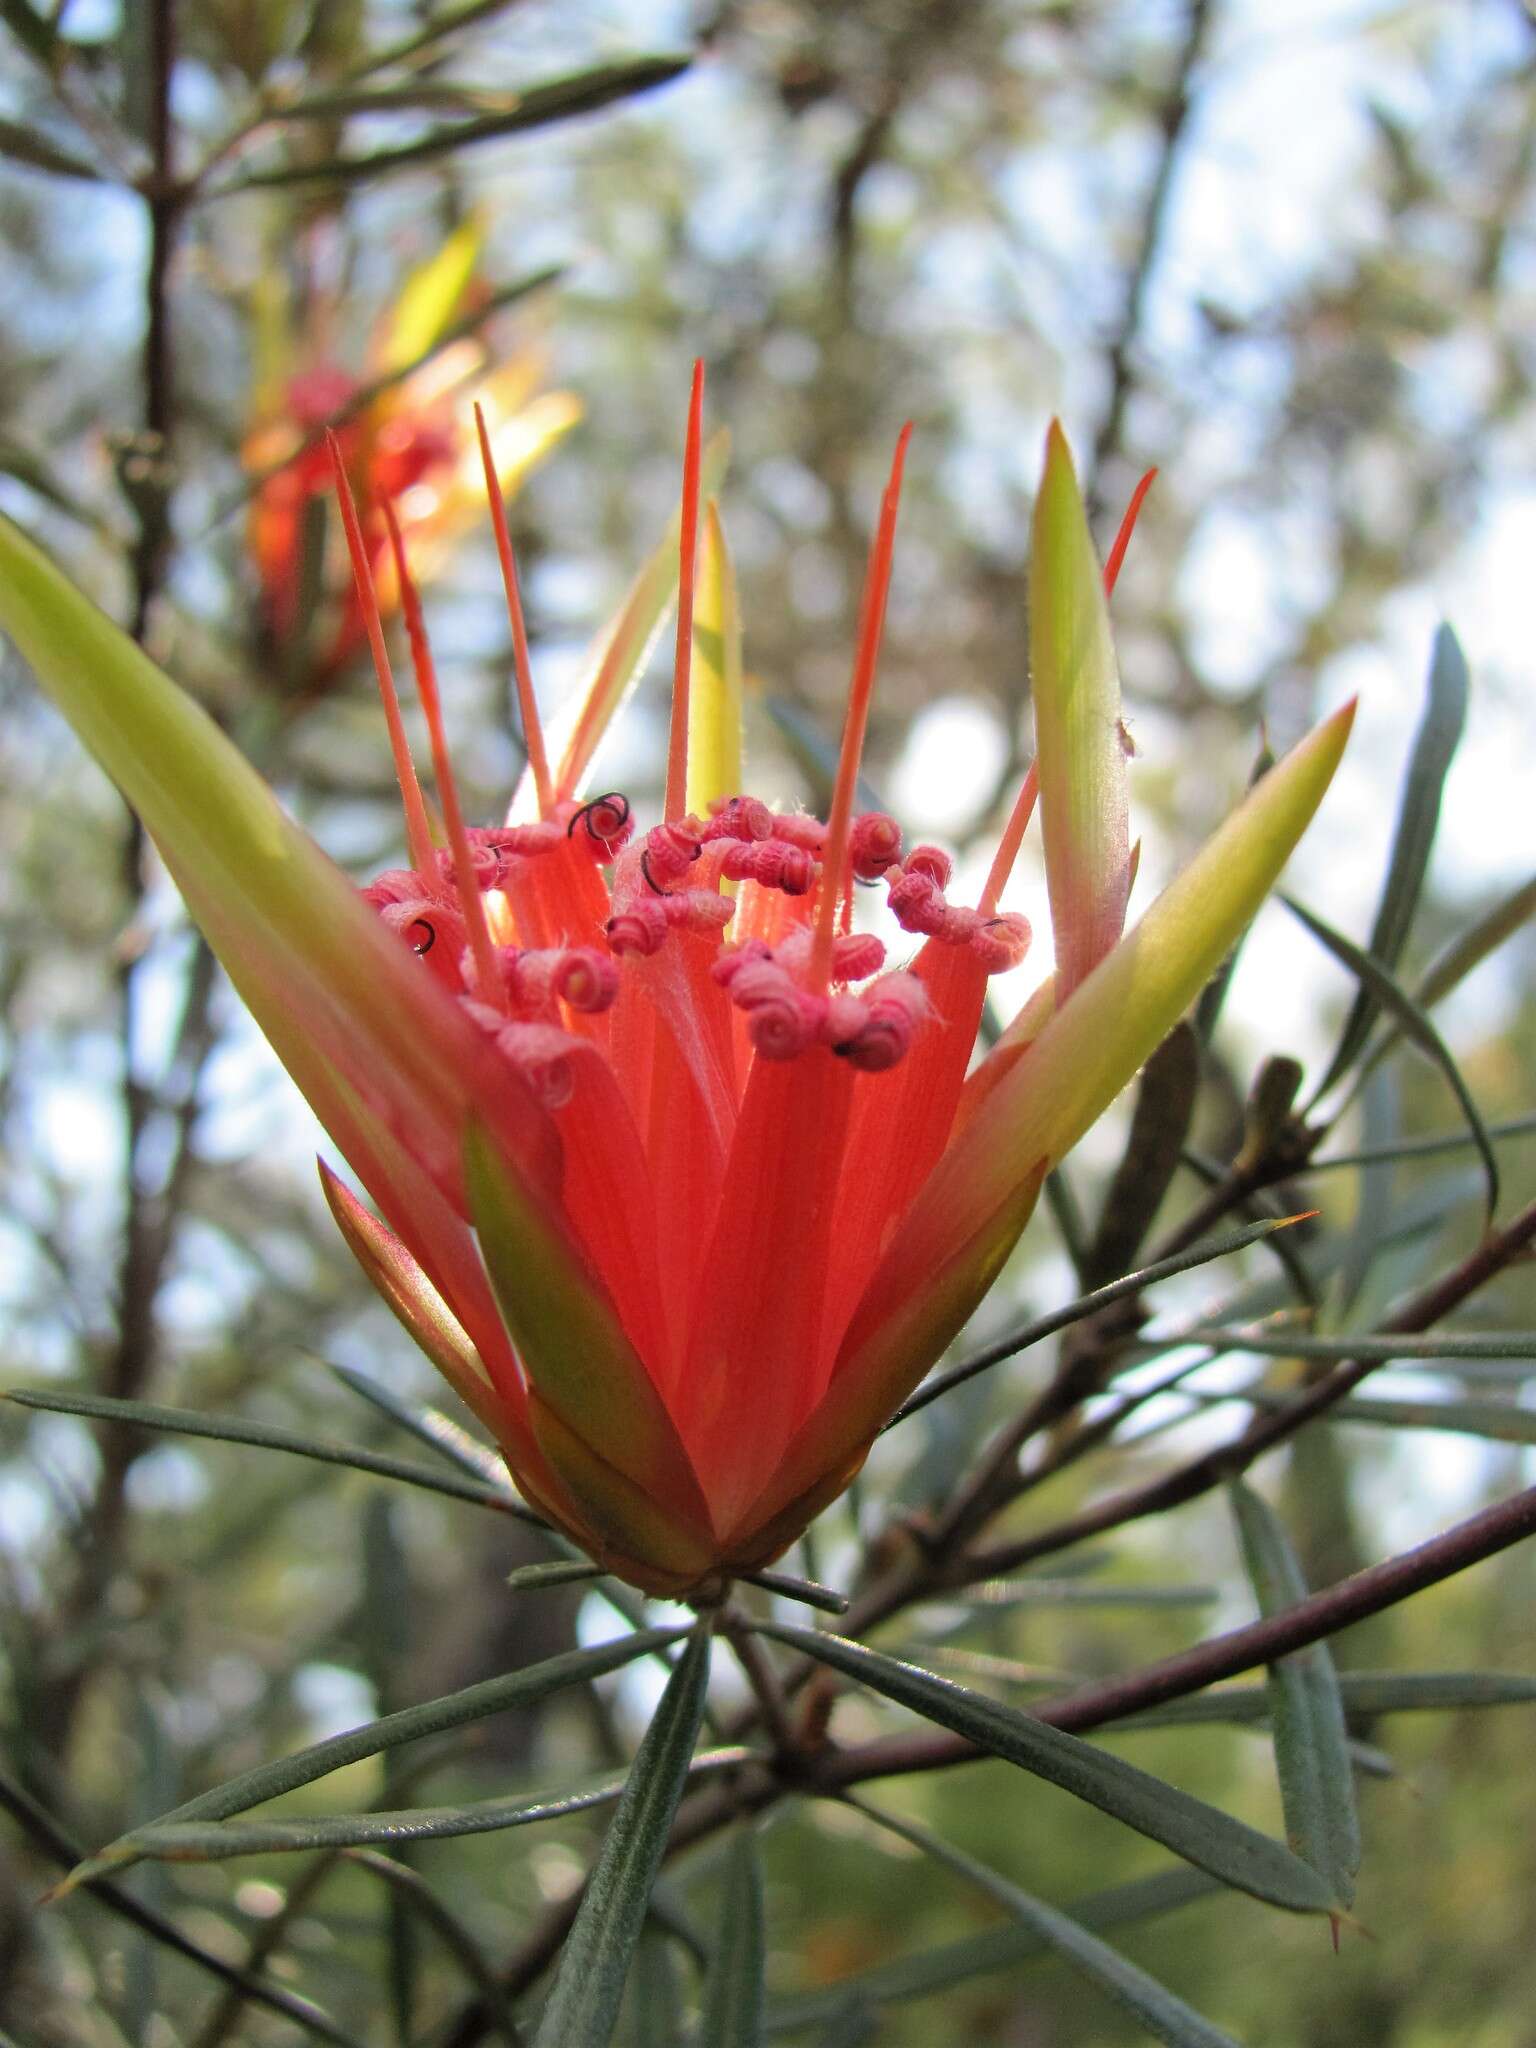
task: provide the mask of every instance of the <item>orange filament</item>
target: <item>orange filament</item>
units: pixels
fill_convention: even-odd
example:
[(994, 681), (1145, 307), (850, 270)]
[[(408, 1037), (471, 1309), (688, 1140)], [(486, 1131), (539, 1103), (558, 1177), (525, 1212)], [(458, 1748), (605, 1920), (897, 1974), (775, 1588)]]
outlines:
[(408, 847), (413, 868), (429, 881), (437, 874), (436, 853), (424, 803), (411, 756), (390, 665), (367, 552), (351, 487), (346, 473), (340, 444), (334, 432), (327, 430), (327, 440), (356, 588), (371, 650), (402, 800)]
[(810, 975), (811, 987), (824, 992), (829, 982), (838, 901), (842, 892), (855, 793), (877, 663), (891, 572), (895, 530), (904, 462), (912, 430), (909, 422), (899, 435), (870, 558), (861, 613), (861, 627), (833, 797), (827, 828)]
[(474, 411), (512, 635), (516, 686), (525, 750), (535, 786), (540, 817), (548, 817), (555, 801), (540, 718), (533, 688), (524, 616), (520, 598), (515, 561), (499, 482), (482, 407), (476, 402)]
[(502, 994), (496, 953), (487, 922), (447, 748), (438, 685), (424, 627), (419, 599), (409, 572), (399, 528), (393, 509), (386, 499), (383, 508), (396, 570), (419, 694), (429, 730), (434, 768), (454, 869), (454, 878), (466, 925), (480, 993), (486, 1002), (499, 1003)]
[(1104, 567), (1104, 585), (1106, 597), (1112, 594), (1144, 500), (1158, 473), (1157, 467), (1153, 467), (1143, 475), (1133, 492), (1114, 543)]
[(1038, 765), (1032, 761), (1002, 836), (977, 907), (982, 916), (991, 918), (1011, 872), (1036, 803), (1038, 788)]
[(694, 365), (685, 448), (681, 519), (677, 630), (664, 811), (664, 819), (670, 822), (681, 817), (685, 811), (695, 574), (700, 486), (702, 411), (705, 372), (702, 359)]

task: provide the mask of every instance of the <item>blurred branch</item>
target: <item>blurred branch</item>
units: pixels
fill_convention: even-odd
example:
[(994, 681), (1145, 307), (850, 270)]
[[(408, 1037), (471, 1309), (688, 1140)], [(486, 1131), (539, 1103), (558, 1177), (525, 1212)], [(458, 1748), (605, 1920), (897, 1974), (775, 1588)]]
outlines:
[(1102, 495), (1108, 467), (1119, 453), (1127, 409), (1136, 379), (1135, 359), (1140, 342), (1151, 281), (1160, 257), (1179, 163), (1188, 134), (1194, 79), (1209, 39), (1214, 13), (1213, 0), (1189, 0), (1182, 41), (1176, 57), (1173, 77), (1160, 111), (1161, 143), (1146, 200), (1120, 318), (1106, 349), (1110, 390), (1088, 465), (1090, 519), (1103, 513)]

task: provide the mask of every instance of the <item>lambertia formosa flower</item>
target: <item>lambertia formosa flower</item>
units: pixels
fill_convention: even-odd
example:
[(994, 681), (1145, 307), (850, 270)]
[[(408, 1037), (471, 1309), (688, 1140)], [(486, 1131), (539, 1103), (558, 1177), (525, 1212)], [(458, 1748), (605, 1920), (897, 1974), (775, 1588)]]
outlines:
[(490, 371), (484, 340), (455, 326), (489, 299), (478, 268), (485, 237), (483, 221), (471, 216), (406, 277), (394, 305), (371, 339), (360, 376), (336, 359), (333, 307), (311, 298), (296, 321), (280, 295), (281, 265), (264, 270), (257, 310), (257, 373), (241, 459), (255, 481), (246, 538), (258, 581), (261, 640), (283, 675), (311, 689), (325, 686), (364, 646), (368, 627), (356, 583), (327, 541), (326, 509), (333, 489), (333, 467), (322, 429), (334, 419), (348, 477), (364, 499), (364, 530), (380, 608), (388, 615), (399, 603), (380, 503), (394, 505), (418, 581), (438, 569), (483, 503), (480, 457), (468, 411), (477, 403), (488, 420), (499, 491), (507, 495), (579, 417), (582, 408), (572, 392), (539, 389), (542, 367), (537, 351), (528, 346)]
[[(394, 558), (432, 751), (440, 833), (411, 763), (376, 608), (364, 602), (405, 805), (407, 862), (360, 892), (289, 819), (223, 735), (12, 527), (0, 529), (0, 621), (150, 829), (196, 920), (378, 1211), (323, 1169), (331, 1207), (370, 1280), (497, 1440), (526, 1498), (605, 1566), (653, 1593), (700, 1594), (774, 1559), (854, 1476), (877, 1432), (962, 1328), (1013, 1250), (1042, 1182), (1187, 1009), (1249, 922), (1325, 792), (1347, 737), (1352, 706), (1327, 720), (1268, 773), (1131, 929), (1126, 753), (1105, 593), (1064, 436), (1052, 428), (1032, 527), (1029, 648), (1038, 753), (975, 907), (950, 900), (950, 861), (879, 814), (854, 815), (856, 778), (890, 579), (904, 434), (874, 540), (835, 790), (825, 822), (740, 793), (740, 649), (733, 588), (700, 435), (702, 375), (695, 375), (677, 540), (640, 577), (558, 750), (540, 736), (507, 532), (493, 491), (530, 769), (508, 825), (468, 827), (455, 794), (430, 656), (402, 550)], [(679, 630), (663, 815), (642, 830), (624, 796), (585, 787), (594, 750), (675, 591)], [(998, 900), (1038, 795), (1057, 967), (979, 1064), (972, 1061), (988, 977), (1022, 959), (1030, 933)], [(878, 884), (910, 945), (893, 964), (849, 914), (854, 881)], [(370, 553), (349, 505), (346, 520), (366, 600)]]

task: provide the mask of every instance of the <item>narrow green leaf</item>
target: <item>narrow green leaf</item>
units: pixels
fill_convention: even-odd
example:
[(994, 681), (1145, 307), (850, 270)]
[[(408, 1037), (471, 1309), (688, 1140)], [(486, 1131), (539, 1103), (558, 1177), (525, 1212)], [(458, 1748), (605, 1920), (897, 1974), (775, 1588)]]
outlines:
[(460, 4), (435, 11), (431, 20), (404, 36), (368, 54), (345, 74), (348, 82), (386, 68), (436, 56), (443, 41), (510, 9), (518, 0), (460, 0)]
[[(1132, 929), (1057, 1008), (1025, 1051), (1006, 1033), (968, 1082), (972, 1110), (890, 1239), (847, 1328), (826, 1395), (803, 1429), (817, 1444), (822, 1469), (867, 1444), (880, 1425), (871, 1408), (892, 1412), (909, 1393), (922, 1364), (950, 1342), (991, 1283), (1029, 1215), (1031, 1180), (1066, 1155), (1181, 1017), (1264, 898), (1326, 792), (1346, 743), (1353, 715), (1352, 703), (1312, 732), (1266, 775)], [(793, 1446), (782, 1473), (786, 1496), (801, 1478)], [(942, 1299), (935, 1298), (934, 1274), (945, 1275)]]
[[(1219, 1598), (1218, 1588), (1198, 1585), (1155, 1586), (1084, 1584), (1076, 1578), (1054, 1577), (987, 1581), (956, 1597), (963, 1604), (981, 1610), (1064, 1606), (1167, 1607), (1206, 1605)], [(939, 1596), (945, 1605), (952, 1604), (943, 1596)]]
[(202, 195), (211, 200), (239, 191), (319, 182), (341, 184), (370, 181), (397, 170), (417, 166), (469, 147), (588, 113), (670, 83), (691, 67), (690, 54), (641, 57), (604, 64), (527, 89), (510, 109), (437, 128), (411, 142), (356, 155), (342, 155), (318, 162), (296, 162), (272, 169), (243, 172)]
[(697, 2048), (758, 2048), (762, 2038), (764, 1999), (765, 1941), (763, 1882), (754, 1832), (748, 1827), (737, 1833), (720, 1887), (720, 1908), (715, 1947), (706, 1984)]
[(264, 120), (279, 125), (309, 122), (331, 122), (373, 116), (397, 116), (427, 111), (492, 119), (521, 114), (524, 96), (510, 89), (479, 87), (467, 82), (425, 78), (396, 85), (338, 87), (316, 91), (272, 107)]
[(1328, 1911), (1333, 1902), (1330, 1891), (1314, 1871), (1281, 1844), (1212, 1807), (1073, 1736), (1046, 1725), (1024, 1712), (837, 1636), (776, 1624), (758, 1624), (758, 1629), (1004, 1759), (1058, 1785), (1234, 1887), (1295, 1911)]
[[(829, 806), (836, 779), (839, 750), (812, 716), (799, 704), (772, 690), (758, 700), (787, 744), (797, 764), (812, 785), (812, 797), (822, 812)], [(854, 805), (861, 812), (890, 810), (861, 771), (856, 782)]]
[(744, 1581), (778, 1596), (799, 1602), (828, 1613), (839, 1614), (846, 1611), (850, 1603), (847, 1596), (817, 1582), (770, 1570), (743, 1574)]
[(1373, 997), (1371, 1015), (1383, 1007), (1392, 1014), (1404, 1033), (1441, 1070), (1462, 1111), (1482, 1163), (1487, 1190), (1487, 1210), (1490, 1220), (1497, 1207), (1499, 1192), (1499, 1169), (1486, 1128), (1457, 1065), (1440, 1035), (1421, 1006), (1371, 956), (1294, 899), (1283, 895), (1281, 900), (1317, 940), (1341, 962)]
[(637, 1756), (565, 1946), (556, 1982), (539, 2027), (534, 2048), (607, 2048), (618, 2017), (627, 1974), (693, 1754), (707, 1694), (711, 1642), (707, 1629), (698, 1628), (668, 1683)]
[[(1369, 1359), (1385, 1364), (1397, 1360), (1505, 1360), (1536, 1361), (1536, 1332), (1441, 1332), (1390, 1334), (1345, 1333), (1338, 1336), (1315, 1336), (1301, 1330), (1241, 1328), (1200, 1323), (1181, 1330), (1175, 1340), (1161, 1339), (1159, 1344), (1198, 1344), (1225, 1351), (1244, 1350), (1261, 1355), (1334, 1361)], [(1249, 1393), (1221, 1398), (1253, 1398)]]
[[(1419, 901), (1437, 828), (1444, 783), (1464, 727), (1469, 681), (1465, 659), (1452, 628), (1443, 623), (1436, 633), (1426, 691), (1426, 701), (1403, 786), (1391, 854), (1368, 948), (1369, 957), (1388, 979), (1401, 958)], [(1385, 1000), (1380, 983), (1363, 976), (1337, 1048), (1313, 1099), (1324, 1096), (1365, 1047), (1373, 1021)]]
[[(1336, 1154), (1310, 1160), (1304, 1170), (1308, 1174), (1367, 1166), (1380, 1160), (1397, 1162), (1443, 1155), (1476, 1144), (1473, 1135), (1464, 1129), (1412, 1139), (1400, 1139), (1379, 1150), (1364, 1148), (1356, 1152)], [(1487, 1134), (1494, 1141), (1536, 1135), (1536, 1114), (1484, 1124)]]
[(1495, 906), (1449, 942), (1425, 970), (1414, 991), (1419, 1002), (1428, 1008), (1453, 990), (1477, 966), (1536, 915), (1536, 876), (1532, 876), (1499, 901)]
[[(770, 2038), (801, 2031), (833, 2015), (839, 2002), (856, 1995), (874, 2007), (951, 1990), (979, 1976), (1043, 1959), (1054, 1951), (1039, 1933), (1016, 1921), (881, 1964), (832, 1986), (785, 1999), (769, 2009), (764, 2030)], [(1218, 1893), (1223, 1887), (1204, 1873), (1181, 1865), (1075, 1901), (1070, 1915), (1078, 1925), (1098, 1932), (1135, 1923)]]
[[(1369, 1717), (1398, 1712), (1457, 1711), (1536, 1703), (1536, 1677), (1485, 1671), (1382, 1673), (1351, 1671), (1337, 1674), (1341, 1697), (1348, 1713)], [(1115, 1733), (1205, 1723), (1238, 1723), (1266, 1719), (1272, 1702), (1266, 1685), (1225, 1686), (1144, 1711), (1115, 1724)]]
[(1027, 1893), (932, 1832), (856, 1799), (851, 1802), (857, 1809), (985, 1892), (995, 1903), (1149, 2031), (1157, 2039), (1175, 2048), (1239, 2048), (1234, 2040), (1071, 1917)]
[(599, 1567), (578, 1559), (533, 1563), (520, 1567), (507, 1574), (504, 1582), (510, 1590), (522, 1592), (548, 1589), (593, 1580), (603, 1575)]
[[(287, 1794), (343, 1767), (411, 1742), (480, 1720), (513, 1707), (527, 1707), (574, 1685), (585, 1684), (679, 1638), (683, 1630), (656, 1628), (587, 1649), (579, 1649), (386, 1716), (255, 1768), (177, 1807), (152, 1825), (156, 1829), (226, 1820), (268, 1800)], [(114, 1868), (139, 1859), (142, 1830), (138, 1828), (117, 1839), (72, 1875), (72, 1884), (100, 1869)]]
[(104, 174), (88, 161), (63, 148), (46, 137), (11, 119), (0, 117), (0, 156), (59, 177), (94, 182), (101, 182)]
[(154, 1822), (137, 1829), (121, 1840), (133, 1845), (135, 1859), (186, 1862), (218, 1861), (246, 1855), (296, 1853), (378, 1845), (398, 1849), (410, 1843), (501, 1831), (589, 1810), (616, 1801), (622, 1788), (616, 1783), (593, 1790), (549, 1799), (510, 1797), (442, 1806), (253, 1820)]
[[(1276, 1760), (1288, 1837), (1293, 1848), (1320, 1874), (1344, 1908), (1352, 1904), (1361, 1848), (1348, 1730), (1338, 1681), (1328, 1644), (1320, 1641), (1269, 1666), (1268, 1683)], [(1310, 1591), (1283, 1527), (1263, 1498), (1238, 1478), (1228, 1484), (1245, 1562), (1262, 1615), (1267, 1616), (1304, 1600)]]
[(955, 1387), (1108, 1306), (1132, 1297), (1164, 1279), (1237, 1252), (1287, 1226), (1296, 1219), (1287, 1218), (1250, 1224), (1197, 1245), (1084, 1294), (1064, 1308), (1032, 1320), (924, 1384), (894, 1415), (887, 1429), (912, 1416)]
[[(1394, 1428), (1435, 1430), (1516, 1444), (1536, 1444), (1536, 1409), (1490, 1400), (1446, 1400), (1416, 1401), (1347, 1396), (1325, 1411), (1325, 1420), (1381, 1425)], [(1271, 1397), (1252, 1392), (1239, 1397), (1265, 1409), (1271, 1405)]]
[(499, 1453), (473, 1437), (449, 1417), (430, 1405), (408, 1403), (379, 1381), (342, 1363), (326, 1360), (327, 1369), (374, 1408), (467, 1475), (497, 1489), (505, 1485), (506, 1467)]
[(125, 1425), (285, 1452), (430, 1490), (512, 1515), (542, 1528), (545, 1524), (506, 1490), (363, 1449), (325, 1442), (277, 1426), (103, 1396), (38, 1389), (11, 1390), (3, 1397), (25, 1408), (78, 1415)]

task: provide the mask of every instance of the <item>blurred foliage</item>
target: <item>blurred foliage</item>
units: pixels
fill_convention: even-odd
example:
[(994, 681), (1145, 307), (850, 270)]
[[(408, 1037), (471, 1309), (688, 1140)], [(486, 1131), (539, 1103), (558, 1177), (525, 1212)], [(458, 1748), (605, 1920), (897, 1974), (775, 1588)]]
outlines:
[[(1142, 470), (1161, 467), (1115, 602), (1158, 873), (1208, 827), (1246, 775), (1261, 716), (1279, 745), (1363, 674), (1383, 709), (1354, 783), (1361, 845), (1304, 870), (1299, 893), (1364, 944), (1423, 678), (1427, 584), (1467, 596), (1466, 638), (1524, 596), (1488, 581), (1528, 502), (1536, 229), (1536, 28), (1514, 0), (1296, 7), (1117, 0), (723, 0), (699, 7), (495, 0), (5, 0), (0, 9), (0, 498), (235, 731), (323, 841), (360, 874), (396, 857), (390, 762), (365, 676), (344, 658), (308, 693), (271, 637), (247, 529), (272, 304), (317, 309), (325, 356), (364, 376), (410, 278), (470, 219), (486, 222), (472, 340), (483, 364), (540, 356), (586, 417), (514, 505), (539, 676), (552, 695), (658, 535), (672, 503), (688, 361), (704, 353), (735, 448), (724, 502), (743, 590), (755, 787), (804, 791), (786, 723), (836, 731), (871, 507), (900, 421), (919, 427), (868, 774), (915, 826), (970, 848), (1014, 784), (1029, 748), (1020, 569), (1042, 425), (1059, 408), (1081, 443), (1103, 539)], [(14, 1410), (0, 1468), (6, 1804), (0, 1884), (0, 2025), (39, 2048), (302, 2039), (293, 2017), (227, 1999), (207, 1965), (273, 1957), (271, 1984), (321, 2003), (348, 2040), (451, 2040), (474, 1970), (406, 1889), (339, 1855), (140, 1867), (122, 1889), (205, 1953), (197, 1961), (98, 1898), (33, 1909), (64, 1860), (36, 1809), (84, 1848), (335, 1728), (555, 1654), (613, 1619), (586, 1587), (507, 1593), (505, 1572), (546, 1553), (510, 1520), (307, 1462)], [(361, 1286), (316, 1196), (307, 1124), (109, 793), (10, 664), (0, 675), (0, 1276), (8, 1378), (217, 1411), (404, 1456), (430, 1456), (326, 1367), (354, 1366), (414, 1402), (429, 1376)], [(1352, 1719), (1397, 1773), (1362, 1779), (1361, 1935), (1210, 1898), (1112, 1938), (1178, 1992), (1253, 2045), (1521, 2048), (1536, 1994), (1525, 1712)], [(880, 1640), (1009, 1698), (1131, 1667), (1251, 1615), (1227, 1513), (1211, 1500), (1118, 1537), (1091, 1576), (1075, 1550), (1041, 1564), (1038, 1601), (901, 1617)], [(770, 2003), (997, 1926), (997, 1908), (852, 1812), (806, 1800), (764, 1828)], [(1529, 1478), (1528, 1449), (1340, 1424), (1314, 1427), (1264, 1476), (1313, 1586), (1329, 1584)], [(1322, 1330), (1365, 1330), (1478, 1242), (1482, 1185), (1466, 1147), (1277, 1182), (1322, 1287)], [(496, 1797), (620, 1766), (657, 1691), (633, 1673), (479, 1724), (469, 1740), (353, 1765), (292, 1803), (307, 1812)], [(1208, 1200), (1200, 1163), (1233, 1161), (1261, 1057), (1293, 1053), (1320, 1076), (1356, 989), (1308, 940), (1264, 925), (1244, 954), (1159, 1219), (1166, 1235)], [(991, 1762), (881, 1794), (1050, 1902), (1095, 1894), (1163, 1867), (1148, 1845), (1057, 1791)], [(830, 2009), (799, 2039), (1101, 2044), (1144, 2037), (1056, 1963), (971, 1977), (930, 2002)], [(1011, 1422), (1046, 1379), (1035, 1352), (903, 1424), (804, 1566), (839, 1583), (891, 1505), (941, 1513), (979, 1440)], [(487, 815), (520, 767), (493, 551), (473, 530), (437, 564), (432, 613), (463, 775)], [(1531, 1557), (1518, 1550), (1336, 1639), (1340, 1670), (1531, 1669)], [(417, 1847), (408, 1865), (498, 1967), (592, 1861), (603, 1819)], [(1485, 1118), (1523, 1117), (1536, 1070), (1536, 955), (1519, 926), (1437, 1016)], [(1395, 961), (1405, 986), (1532, 868), (1529, 816), (1484, 798), (1479, 833), (1460, 822)], [(727, 1862), (713, 1841), (667, 1876), (631, 1991), (634, 2042), (677, 2039), (669, 1998), (695, 2009)], [(1283, 1824), (1263, 1735), (1205, 1725), (1112, 1737), (1114, 1750), (1275, 1832)], [(1399, 1043), (1323, 1153), (1460, 1133), (1443, 1078)], [(1129, 1425), (1148, 1445), (1083, 1458), (1042, 1482), (1042, 1506), (1062, 1518), (1232, 1424), (1168, 1402)], [(1529, 745), (1528, 689), (1497, 653), (1478, 665), (1460, 778), (1503, 795)], [(979, 1335), (1068, 1296), (1068, 1263), (1041, 1222)], [(1168, 1300), (1255, 1316), (1288, 1300), (1262, 1245)], [(1536, 1289), (1511, 1265), (1472, 1312), (1477, 1327), (1536, 1326)], [(1220, 1605), (1084, 1602), (1070, 1591), (1188, 1585), (1198, 1577)], [(1516, 1401), (1516, 1373), (1462, 1360), (1433, 1389)], [(1092, 1217), (1116, 1162), (1108, 1142), (1073, 1169), (1070, 1197)], [(942, 734), (935, 707), (965, 723), (954, 791), (924, 784)], [(642, 697), (639, 742), (611, 771), (641, 799), (660, 711)], [(1507, 1215), (1533, 1193), (1528, 1135), (1500, 1140)], [(868, 1698), (841, 1699), (833, 1732), (860, 1741), (888, 1722)], [(1310, 1365), (1276, 1360), (1270, 1388), (1305, 1383)], [(1040, 1527), (1033, 1499), (1001, 1533)]]

